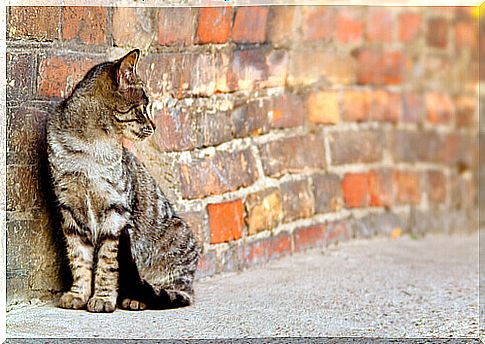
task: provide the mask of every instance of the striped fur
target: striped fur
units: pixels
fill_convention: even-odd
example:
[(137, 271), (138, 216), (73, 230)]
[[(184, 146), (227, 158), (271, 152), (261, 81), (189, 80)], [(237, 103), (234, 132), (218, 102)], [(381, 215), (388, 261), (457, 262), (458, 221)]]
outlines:
[(94, 66), (75, 88), (71, 96), (62, 102), (56, 111), (50, 115), (47, 127), (48, 155), (53, 187), (58, 200), (58, 207), (63, 219), (61, 226), (66, 238), (66, 246), (73, 277), (72, 289), (61, 296), (59, 307), (77, 309), (86, 307), (90, 312), (113, 312), (117, 304), (126, 309), (137, 310), (148, 308), (160, 309), (186, 306), (193, 302), (193, 280), (199, 256), (199, 251), (193, 233), (183, 220), (176, 215), (170, 203), (141, 162), (122, 146), (122, 139), (143, 140), (150, 136), (156, 128), (148, 112), (148, 99), (135, 70), (140, 51), (134, 50), (119, 60)]

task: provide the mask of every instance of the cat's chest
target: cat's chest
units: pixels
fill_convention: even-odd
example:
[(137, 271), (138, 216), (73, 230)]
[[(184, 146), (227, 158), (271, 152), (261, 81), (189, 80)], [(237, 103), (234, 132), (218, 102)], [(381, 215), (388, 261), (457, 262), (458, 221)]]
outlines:
[(52, 135), (49, 139), (49, 143), (51, 147), (51, 153), (49, 159), (51, 164), (55, 166), (61, 173), (82, 173), (92, 180), (101, 180), (106, 179), (111, 181), (115, 181), (120, 179), (122, 172), (122, 150), (116, 146), (112, 140), (95, 140), (89, 141), (83, 140), (73, 137), (65, 136), (59, 137)]

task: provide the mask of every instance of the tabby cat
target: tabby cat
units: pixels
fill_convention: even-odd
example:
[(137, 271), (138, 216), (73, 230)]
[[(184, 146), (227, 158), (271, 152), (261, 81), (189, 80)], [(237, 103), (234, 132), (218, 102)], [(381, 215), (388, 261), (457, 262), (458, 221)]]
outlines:
[(199, 251), (195, 237), (185, 222), (176, 215), (171, 205), (143, 164), (121, 145), (123, 137), (136, 142), (147, 138), (155, 131), (155, 126), (149, 114), (149, 101), (136, 70), (140, 52), (137, 48), (117, 61), (104, 63), (94, 66), (75, 87), (71, 95), (60, 104), (54, 113), (49, 116), (47, 127), (48, 159), (52, 181), (61, 217), (61, 225), (66, 241), (67, 252), (73, 277), (71, 290), (62, 295), (58, 306), (63, 308), (78, 309), (85, 308), (91, 312), (113, 312), (117, 305), (124, 309), (132, 310), (172, 308), (186, 306), (193, 302), (193, 281), (199, 256)]

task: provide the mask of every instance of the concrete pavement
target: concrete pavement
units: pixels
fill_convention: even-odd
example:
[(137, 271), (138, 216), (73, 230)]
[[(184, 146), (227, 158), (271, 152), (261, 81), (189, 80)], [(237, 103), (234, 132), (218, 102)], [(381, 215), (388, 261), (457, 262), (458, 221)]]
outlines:
[(7, 313), (7, 337), (58, 337), (109, 338), (219, 338), (319, 336), (425, 337), (478, 337), (478, 232), (470, 234), (451, 235), (429, 235), (421, 239), (413, 239), (407, 236), (396, 239), (378, 238), (348, 242), (335, 247), (298, 254), (240, 273), (224, 274), (196, 283), (196, 304), (192, 307), (174, 310), (133, 312), (118, 310), (111, 314), (91, 314), (85, 311), (62, 310), (51, 305), (19, 308)]

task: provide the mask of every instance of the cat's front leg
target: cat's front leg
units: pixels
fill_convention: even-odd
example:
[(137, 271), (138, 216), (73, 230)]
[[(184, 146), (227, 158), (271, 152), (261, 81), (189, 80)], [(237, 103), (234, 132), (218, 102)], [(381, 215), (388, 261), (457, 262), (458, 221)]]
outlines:
[(118, 210), (116, 211), (111, 211), (102, 227), (100, 235), (97, 242), (98, 247), (94, 286), (94, 293), (87, 305), (87, 310), (91, 312), (113, 312), (116, 308), (116, 304), (118, 293), (118, 282), (119, 268), (118, 257), (119, 238), (122, 230), (126, 224), (126, 216)]
[(67, 255), (69, 259), (73, 278), (73, 282), (70, 291), (63, 294), (59, 303), (59, 308), (78, 309), (84, 308), (91, 294), (91, 290), (93, 262), (94, 247), (86, 238), (82, 236), (80, 228), (68, 210), (61, 210), (64, 219), (63, 226), (63, 230), (66, 238), (67, 250)]

